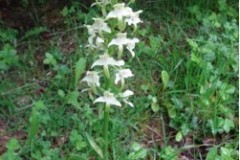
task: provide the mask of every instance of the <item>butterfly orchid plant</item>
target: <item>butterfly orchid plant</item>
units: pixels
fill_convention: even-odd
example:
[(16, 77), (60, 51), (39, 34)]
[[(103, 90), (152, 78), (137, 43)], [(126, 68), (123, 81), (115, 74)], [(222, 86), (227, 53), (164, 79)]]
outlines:
[(125, 50), (130, 53), (133, 58), (135, 56), (134, 47), (135, 49), (135, 44), (139, 42), (139, 39), (131, 36), (137, 29), (137, 25), (142, 22), (139, 16), (142, 11), (138, 11), (134, 12), (129, 6), (124, 3), (119, 3), (115, 1), (107, 0), (98, 0), (92, 4), (92, 7), (100, 7), (102, 13), (102, 17), (93, 18), (93, 25), (85, 25), (88, 31), (89, 36), (88, 43), (87, 47), (92, 50), (98, 54), (98, 58), (93, 63), (91, 67), (91, 71), (87, 71), (85, 77), (80, 81), (87, 83), (90, 89), (87, 90), (96, 97), (93, 103), (101, 103), (105, 104), (104, 113), (104, 149), (104, 160), (108, 160), (109, 157), (108, 152), (108, 132), (109, 110), (111, 106), (115, 106), (120, 107), (124, 104), (134, 108), (134, 104), (129, 101), (129, 97), (133, 95), (133, 91), (125, 88), (125, 81), (126, 79), (134, 76), (131, 70), (125, 66), (126, 64), (122, 57), (125, 56)]

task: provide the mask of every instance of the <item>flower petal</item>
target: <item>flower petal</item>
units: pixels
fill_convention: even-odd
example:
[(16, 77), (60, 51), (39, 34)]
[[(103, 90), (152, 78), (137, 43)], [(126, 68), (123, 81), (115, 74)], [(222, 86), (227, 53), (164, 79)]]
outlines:
[(106, 101), (105, 97), (101, 97), (97, 98), (94, 102), (94, 103), (98, 103), (101, 102), (106, 103)]
[(93, 102), (96, 103), (102, 102), (107, 104), (108, 105), (115, 105), (120, 107), (121, 105), (121, 104), (114, 96), (111, 92), (105, 91), (104, 94), (105, 95), (98, 98)]
[(123, 100), (125, 103), (131, 107), (134, 107), (133, 103), (130, 102), (126, 100)]
[(115, 83), (116, 85), (119, 81), (124, 79), (127, 78), (134, 76), (131, 71), (130, 69), (123, 69), (119, 70), (116, 74)]
[(131, 90), (127, 90), (121, 94), (121, 97), (126, 98), (134, 94)]
[(92, 26), (94, 30), (98, 31), (99, 32), (104, 31), (108, 33), (111, 33), (111, 29), (109, 28), (107, 23), (103, 21), (105, 21), (105, 20), (101, 18), (93, 18), (94, 22)]
[(108, 0), (100, 0), (100, 2), (93, 3), (91, 6), (92, 7), (96, 5), (101, 5), (105, 6), (111, 2)]
[(109, 99), (108, 100), (108, 104), (111, 105), (115, 105), (121, 107), (121, 103), (114, 97), (113, 97)]
[(99, 82), (100, 78), (97, 72), (93, 71), (87, 71), (86, 76), (79, 82), (83, 82), (84, 81), (88, 83), (88, 85), (93, 85), (100, 86), (100, 80)]
[(122, 60), (116, 60), (108, 55), (108, 54), (105, 53), (105, 54), (99, 56), (99, 59), (95, 61), (91, 67), (92, 68), (95, 66), (106, 66), (110, 65), (115, 66), (123, 66), (125, 62)]
[(132, 25), (136, 26), (137, 24), (142, 22), (143, 21), (139, 18), (139, 14), (142, 13), (142, 10), (138, 10), (140, 11), (134, 12), (125, 19), (125, 21), (129, 24), (127, 25)]
[(136, 47), (135, 46), (135, 43), (138, 43), (139, 41), (139, 39), (135, 38), (132, 39), (128, 38), (127, 37), (127, 33), (118, 33), (116, 38), (112, 39), (112, 40), (108, 45), (108, 47), (112, 45), (122, 46), (123, 45), (129, 45), (133, 46), (132, 48)]
[(115, 8), (113, 10), (109, 12), (106, 18), (107, 19), (114, 18), (118, 18), (116, 19), (122, 20), (124, 16), (125, 17), (126, 17), (132, 14), (133, 14), (133, 12), (131, 8), (125, 6), (125, 3), (117, 3), (119, 4), (115, 4), (113, 7)]

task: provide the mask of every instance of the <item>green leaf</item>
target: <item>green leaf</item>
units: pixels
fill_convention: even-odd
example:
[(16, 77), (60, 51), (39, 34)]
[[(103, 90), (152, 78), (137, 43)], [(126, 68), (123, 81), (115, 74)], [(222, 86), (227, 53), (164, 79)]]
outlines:
[(103, 153), (101, 149), (95, 142), (92, 137), (90, 137), (86, 132), (86, 137), (90, 145), (97, 154), (102, 158), (103, 158)]
[(78, 91), (72, 91), (74, 92), (70, 92), (67, 97), (67, 103), (72, 105), (78, 108), (80, 108), (80, 105), (78, 101), (79, 93)]
[(181, 127), (181, 132), (185, 137), (190, 131), (188, 124), (189, 123), (183, 123)]
[(146, 149), (142, 149), (137, 151), (136, 151), (130, 154), (129, 156), (131, 160), (135, 160), (144, 159), (145, 158), (147, 154), (147, 150)]
[(42, 101), (38, 101), (34, 103), (34, 106), (37, 110), (41, 111), (39, 110), (44, 110), (45, 108), (44, 102)]
[(81, 75), (84, 71), (86, 66), (86, 60), (84, 58), (80, 58), (77, 62), (75, 68), (75, 87), (77, 87), (79, 80), (79, 79)]
[(191, 39), (187, 39), (188, 44), (190, 45), (193, 51), (198, 51), (199, 50), (199, 46), (198, 45), (195, 41)]
[(229, 119), (225, 119), (224, 124), (224, 126), (223, 127), (225, 132), (229, 133), (229, 132), (233, 127), (234, 129), (234, 122), (233, 121)]
[(135, 160), (144, 159), (147, 155), (147, 149), (143, 148), (139, 143), (134, 142), (132, 145), (132, 149), (135, 151), (130, 154), (129, 155), (129, 159), (131, 160)]
[(13, 42), (15, 40), (18, 33), (17, 30), (7, 27), (5, 30), (3, 27), (0, 27), (0, 42)]
[(167, 109), (169, 117), (173, 119), (177, 116), (176, 108), (170, 104), (169, 103), (165, 103), (165, 105)]
[(63, 90), (59, 89), (57, 93), (58, 93), (58, 97), (59, 96), (62, 98), (66, 97), (65, 96), (65, 94)]
[(26, 39), (26, 38), (39, 36), (40, 34), (48, 30), (44, 27), (40, 26), (41, 27), (37, 27), (33, 28), (25, 33), (25, 34), (22, 38), (22, 39)]
[(183, 136), (181, 132), (180, 131), (176, 134), (175, 139), (178, 143), (179, 142), (183, 139)]
[(217, 157), (217, 147), (212, 147), (207, 154), (206, 160), (215, 160)]
[(196, 62), (194, 63), (200, 64), (202, 60), (201, 58), (196, 56), (196, 54), (192, 53), (191, 56), (191, 61)]
[(221, 158), (224, 160), (233, 160), (232, 156), (231, 155), (231, 150), (227, 148), (223, 147), (221, 147)]
[(31, 140), (33, 140), (35, 136), (37, 133), (38, 129), (40, 125), (40, 114), (34, 107), (31, 114), (31, 115), (29, 119), (30, 124), (29, 127), (29, 132), (28, 130), (29, 137), (27, 137)]
[(166, 160), (177, 160), (178, 154), (177, 150), (174, 148), (170, 146), (167, 146), (161, 150), (160, 155), (161, 159)]
[(153, 55), (151, 56), (155, 55), (160, 47), (162, 41), (162, 37), (160, 35), (156, 37), (152, 36), (151, 35), (149, 39), (150, 43), (149, 41), (150, 45), (150, 48), (152, 52), (149, 52)]
[(137, 151), (141, 149), (142, 147), (139, 143), (135, 142), (134, 142), (131, 147), (134, 151)]
[(169, 76), (167, 72), (168, 71), (163, 70), (161, 73), (161, 75), (163, 83), (163, 88), (166, 89), (168, 85), (169, 81)]
[(1, 70), (6, 70), (12, 65), (14, 65), (18, 63), (18, 59), (17, 50), (11, 45), (7, 43), (7, 44), (4, 45), (2, 49), (1, 51), (0, 49), (0, 70), (3, 69)]
[(87, 145), (85, 141), (83, 139), (82, 135), (77, 132), (77, 130), (72, 130), (71, 134), (70, 135), (70, 142), (74, 144), (77, 150), (80, 150), (86, 147)]
[(9, 140), (6, 145), (6, 148), (11, 151), (14, 151), (20, 148), (20, 145), (17, 139), (15, 138), (13, 138)]
[(228, 84), (224, 85), (223, 84), (222, 89), (223, 89), (225, 93), (230, 94), (234, 94), (235, 92), (235, 86)]
[(160, 108), (158, 104), (154, 103), (152, 103), (151, 106), (152, 111), (154, 112), (158, 112)]
[[(69, 160), (76, 160), (85, 159), (83, 160), (87, 159), (86, 160), (88, 159), (86, 155), (84, 156), (83, 156), (82, 152), (81, 155), (77, 154), (70, 154), (68, 158), (66, 159)], [(84, 157), (84, 158), (83, 159), (83, 157)]]
[(155, 112), (159, 111), (160, 108), (157, 102), (157, 97), (150, 95), (149, 94), (148, 99), (151, 100), (151, 108), (153, 112)]
[(174, 104), (175, 108), (178, 109), (182, 109), (184, 107), (183, 104), (182, 100), (178, 99), (177, 97), (173, 96), (171, 99)]
[(58, 63), (57, 62), (53, 55), (48, 52), (45, 54), (45, 58), (43, 62), (45, 64), (52, 65), (54, 66)]
[(45, 109), (45, 106), (43, 101), (38, 101), (34, 102), (34, 103), (31, 115), (29, 119), (29, 123), (30, 123), (28, 130), (28, 137), (30, 141), (33, 140), (36, 135), (40, 125), (41, 115), (40, 111)]
[(67, 16), (69, 12), (68, 13), (68, 8), (65, 6), (60, 13), (61, 13), (62, 16), (65, 17)]
[(143, 84), (140, 86), (141, 87), (139, 88), (145, 92), (147, 92), (149, 90), (149, 86), (145, 84)]

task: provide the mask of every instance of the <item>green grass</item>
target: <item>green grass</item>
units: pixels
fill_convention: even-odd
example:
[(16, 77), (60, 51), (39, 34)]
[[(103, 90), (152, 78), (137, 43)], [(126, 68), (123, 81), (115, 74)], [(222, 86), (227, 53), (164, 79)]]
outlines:
[[(137, 45), (136, 52), (137, 56), (128, 63), (135, 75), (129, 82), (128, 87), (136, 93), (132, 99), (135, 107), (130, 109), (127, 105), (121, 108), (112, 107), (110, 111), (110, 119), (108, 136), (110, 157), (114, 160), (146, 159), (153, 160), (173, 160), (184, 156), (194, 159), (237, 159), (238, 140), (238, 75), (238, 61), (236, 61), (238, 42), (237, 10), (231, 7), (232, 1), (228, 5), (223, 3), (221, 10), (217, 6), (217, 1), (209, 1), (205, 7), (192, 1), (186, 1), (181, 5), (176, 1), (146, 1), (136, 3), (135, 8), (145, 10), (142, 15), (144, 22), (139, 29), (136, 36), (143, 40)], [(27, 37), (14, 46), (18, 52), (19, 59), (17, 64), (9, 63), (9, 69), (0, 72), (0, 125), (0, 132), (0, 136), (6, 136), (7, 140), (0, 143), (0, 148), (8, 147), (2, 159), (49, 159), (53, 160), (98, 159), (97, 147), (89, 144), (89, 136), (102, 150), (103, 146), (103, 123), (104, 105), (92, 105), (92, 99), (85, 93), (80, 92), (84, 86), (80, 85), (75, 91), (74, 76), (76, 62), (83, 57), (87, 60), (86, 70), (90, 68), (93, 57), (84, 47), (87, 42), (87, 32), (80, 25), (88, 21), (95, 15), (95, 10), (90, 10), (89, 14), (78, 16), (81, 9), (74, 3), (75, 12), (64, 16), (65, 23), (54, 31), (45, 26), (51, 38), (44, 37), (38, 27), (27, 32)], [(162, 71), (166, 71), (169, 76), (169, 81), (165, 89), (163, 82)], [(12, 39), (2, 39), (0, 45), (2, 51), (2, 46), (6, 43), (14, 44)], [(198, 7), (191, 13), (185, 9), (194, 5)], [(50, 53), (54, 57), (46, 62), (46, 52)], [(8, 31), (9, 37), (16, 37), (15, 33)], [(22, 147), (18, 146), (14, 140), (8, 141), (15, 137)], [(212, 154), (205, 152), (210, 149)], [(216, 146), (218, 152), (213, 151)], [(16, 133), (22, 133), (22, 137)], [(197, 11), (201, 9), (201, 14)]]

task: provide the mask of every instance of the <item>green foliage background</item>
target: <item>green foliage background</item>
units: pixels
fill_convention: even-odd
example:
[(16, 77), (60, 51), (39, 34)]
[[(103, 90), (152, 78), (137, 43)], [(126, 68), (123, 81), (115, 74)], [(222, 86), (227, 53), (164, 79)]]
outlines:
[[(144, 21), (136, 34), (141, 40), (136, 49), (136, 58), (132, 59), (128, 64), (135, 74), (128, 87), (136, 93), (133, 99), (136, 108), (111, 108), (111, 117), (109, 139), (111, 143), (110, 153), (113, 160), (131, 160), (148, 159), (173, 160), (182, 158), (216, 160), (238, 160), (238, 127), (239, 123), (238, 104), (238, 37), (238, 2), (234, 0), (203, 0), (199, 1), (189, 0), (157, 0), (149, 1), (137, 0), (132, 6), (134, 10), (143, 9), (141, 17)], [(95, 106), (85, 93), (79, 91), (85, 87), (78, 83), (94, 58), (86, 48), (88, 34), (83, 24), (91, 24), (91, 18), (98, 15), (98, 10), (90, 7), (92, 1), (48, 1), (42, 0), (30, 1), (26, 0), (15, 2), (10, 0), (1, 2), (0, 37), (0, 137), (6, 137), (0, 139), (0, 155), (2, 160), (25, 159), (63, 160), (96, 159), (101, 152), (102, 134), (103, 106)]]

